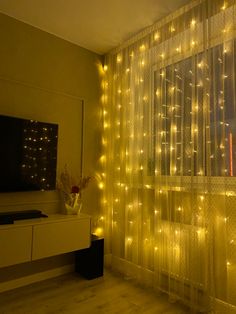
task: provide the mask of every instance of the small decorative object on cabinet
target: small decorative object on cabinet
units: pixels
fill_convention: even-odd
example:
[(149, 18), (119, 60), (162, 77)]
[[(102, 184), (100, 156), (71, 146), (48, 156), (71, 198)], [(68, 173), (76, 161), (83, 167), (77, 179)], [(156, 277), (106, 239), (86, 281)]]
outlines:
[(89, 183), (93, 178), (92, 176), (81, 177), (79, 178), (75, 178), (71, 175), (69, 173), (66, 164), (64, 168), (64, 169), (61, 173), (58, 181), (57, 182), (57, 186), (58, 190), (62, 192), (64, 205), (65, 205), (65, 213), (68, 214), (79, 214), (82, 208), (82, 198), (81, 191), (87, 187)]
[(83, 249), (79, 251), (76, 251), (75, 256), (75, 271), (77, 272), (87, 279), (91, 280), (101, 276), (103, 276), (104, 253), (104, 238), (100, 238), (96, 235), (92, 235), (91, 243), (91, 247), (87, 249)]

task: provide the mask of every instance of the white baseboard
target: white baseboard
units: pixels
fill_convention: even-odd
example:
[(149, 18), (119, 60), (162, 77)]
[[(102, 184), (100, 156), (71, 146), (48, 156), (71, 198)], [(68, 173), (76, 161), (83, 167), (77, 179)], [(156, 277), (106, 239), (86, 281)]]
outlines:
[(74, 271), (74, 264), (69, 264), (71, 265), (67, 265), (42, 272), (27, 276), (8, 281), (0, 283), (0, 293), (3, 292), (11, 290), (17, 288), (34, 283), (41, 281), (59, 276), (65, 274), (69, 273)]

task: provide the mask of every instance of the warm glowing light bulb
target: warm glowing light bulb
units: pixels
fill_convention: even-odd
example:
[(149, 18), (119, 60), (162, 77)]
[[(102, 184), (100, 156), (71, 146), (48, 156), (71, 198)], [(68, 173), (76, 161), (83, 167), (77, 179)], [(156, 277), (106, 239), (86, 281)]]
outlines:
[(98, 185), (99, 189), (103, 189), (104, 187), (104, 183), (102, 182), (101, 181)]
[(191, 25), (193, 28), (196, 24), (197, 23), (195, 19), (193, 19), (192, 18)]
[(144, 51), (146, 48), (144, 44), (139, 47), (140, 51)]
[(159, 40), (160, 36), (160, 33), (158, 32), (157, 31), (154, 35), (154, 39), (155, 41)]
[(105, 73), (108, 69), (108, 66), (106, 65), (104, 65), (103, 69)]
[(122, 59), (120, 55), (118, 55), (117, 58), (117, 63), (121, 63)]
[(202, 61), (198, 63), (198, 68), (202, 68), (203, 66), (203, 62)]
[(163, 59), (165, 58), (165, 54), (163, 53), (159, 56)]
[(223, 5), (221, 8), (221, 10), (225, 10), (227, 7), (227, 3), (225, 1)]
[(181, 46), (180, 46), (176, 48), (176, 52), (179, 52), (180, 54), (181, 50)]

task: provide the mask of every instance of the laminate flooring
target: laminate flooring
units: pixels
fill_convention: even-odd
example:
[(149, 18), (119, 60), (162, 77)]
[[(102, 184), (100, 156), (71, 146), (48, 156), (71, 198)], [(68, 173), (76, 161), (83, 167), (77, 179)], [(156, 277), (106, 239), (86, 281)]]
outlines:
[(169, 303), (166, 294), (158, 294), (152, 290), (143, 288), (133, 282), (132, 280), (126, 279), (119, 275), (110, 271), (106, 271), (103, 277), (88, 281), (82, 278), (78, 274), (73, 273), (36, 283), (0, 294), (0, 314), (81, 314), (96, 314), (109, 313), (114, 314), (118, 313), (127, 314), (137, 313), (152, 314), (185, 314), (190, 312), (187, 309), (177, 303)]

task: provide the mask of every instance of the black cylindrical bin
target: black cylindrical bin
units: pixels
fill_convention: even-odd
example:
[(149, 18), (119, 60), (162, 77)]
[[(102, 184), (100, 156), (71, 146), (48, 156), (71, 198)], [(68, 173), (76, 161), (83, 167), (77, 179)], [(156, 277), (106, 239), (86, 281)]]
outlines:
[(104, 253), (104, 239), (99, 237), (95, 235), (92, 235), (91, 244), (89, 248), (76, 251), (75, 256), (75, 271), (77, 272), (87, 279), (93, 279), (98, 277), (103, 276)]

